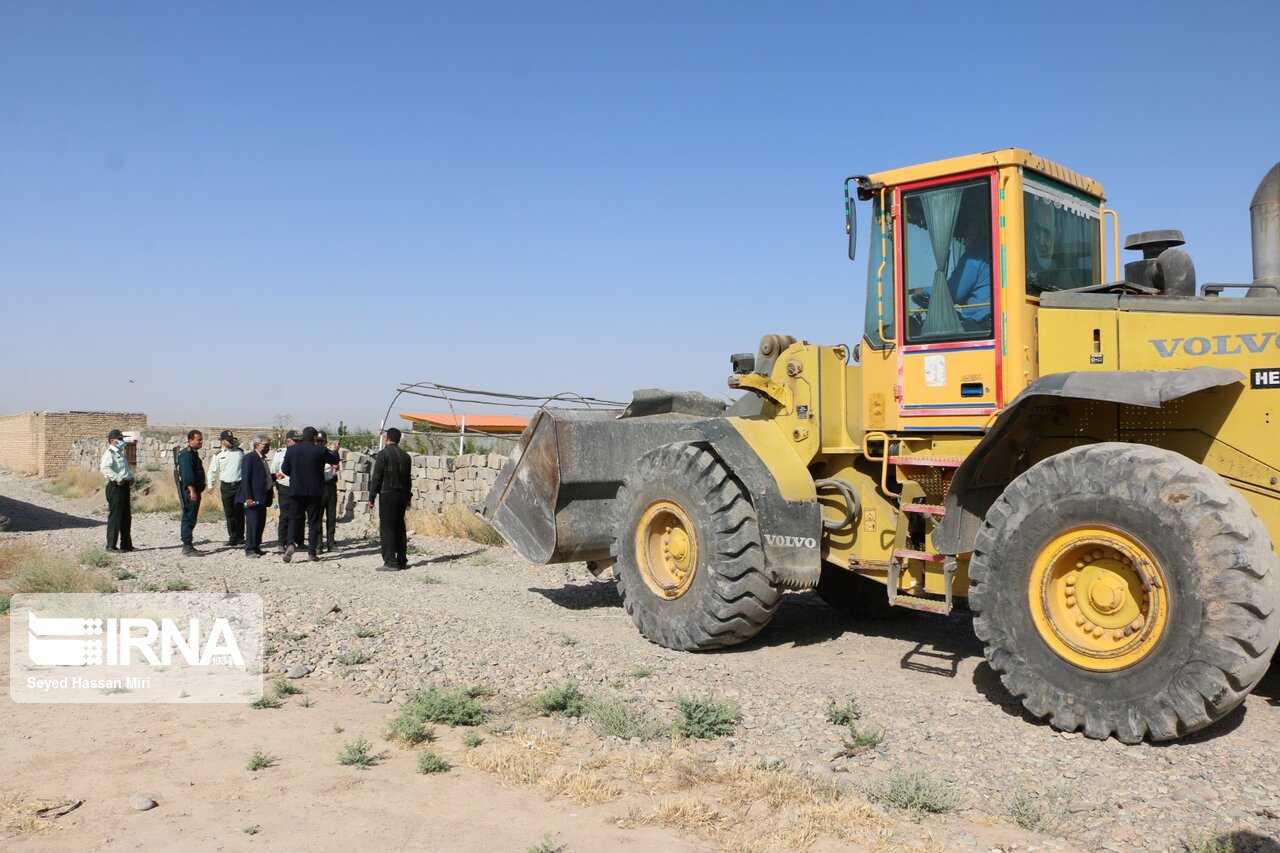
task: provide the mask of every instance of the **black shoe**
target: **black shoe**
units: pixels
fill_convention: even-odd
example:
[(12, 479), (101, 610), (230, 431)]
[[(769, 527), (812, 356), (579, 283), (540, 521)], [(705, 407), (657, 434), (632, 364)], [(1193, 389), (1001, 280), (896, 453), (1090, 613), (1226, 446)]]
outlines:
[(407, 569), (408, 565), (406, 560), (405, 562), (397, 562), (396, 565), (399, 570)]
[(204, 553), (198, 550), (192, 545), (188, 544), (184, 544), (182, 548), (182, 555), (187, 556), (202, 556)]
[(316, 562), (320, 560), (319, 556), (314, 552), (308, 552), (308, 560), (312, 562)]
[(123, 546), (119, 548), (119, 551), (125, 553), (134, 552), (136, 549), (131, 545), (129, 546)]
[(232, 538), (227, 540), (225, 544), (229, 547), (234, 547), (239, 544), (236, 539)]
[(122, 550), (116, 546), (108, 545), (105, 550), (112, 552), (117, 552)]
[(286, 563), (290, 563), (296, 548), (292, 545), (290, 545), (285, 548), (283, 556), (283, 561)]
[(259, 557), (266, 556), (266, 552), (260, 548), (254, 549), (253, 553)]
[(245, 557), (255, 558), (259, 558), (263, 556), (261, 552), (250, 550), (245, 550)]
[(378, 567), (377, 571), (400, 571), (404, 568), (392, 563), (384, 562), (382, 566)]

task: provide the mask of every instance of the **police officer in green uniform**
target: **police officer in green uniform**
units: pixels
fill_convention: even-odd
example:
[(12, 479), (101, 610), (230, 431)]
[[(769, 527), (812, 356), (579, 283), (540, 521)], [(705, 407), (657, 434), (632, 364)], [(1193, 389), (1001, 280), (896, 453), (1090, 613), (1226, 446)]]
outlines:
[(118, 429), (112, 429), (108, 434), (108, 446), (101, 459), (100, 470), (106, 480), (105, 493), (108, 506), (107, 535), (107, 550), (112, 551), (132, 551), (130, 489), (133, 477), (125, 452), (124, 434)]
[(227, 545), (233, 547), (244, 543), (245, 533), (245, 521), (244, 506), (235, 500), (241, 481), (242, 462), (245, 454), (231, 430), (223, 430), (220, 435), (220, 442), (223, 449), (213, 458), (207, 477), (211, 491), (215, 477), (219, 483), (221, 502), (224, 513), (228, 535)]

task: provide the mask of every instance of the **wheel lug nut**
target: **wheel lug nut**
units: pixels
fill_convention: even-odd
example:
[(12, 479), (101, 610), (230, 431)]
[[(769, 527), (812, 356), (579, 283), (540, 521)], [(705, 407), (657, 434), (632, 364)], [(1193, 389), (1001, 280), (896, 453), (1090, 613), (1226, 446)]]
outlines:
[(1092, 559), (1096, 561), (1103, 557), (1103, 551), (1100, 549), (1095, 549), (1091, 554)]
[(1091, 633), (1095, 630), (1095, 626), (1090, 622), (1086, 620), (1083, 625), (1084, 633)]
[(1082, 627), (1086, 624), (1086, 619), (1081, 616), (1077, 616), (1075, 622), (1077, 627)]
[(1100, 627), (1095, 627), (1092, 634), (1095, 639), (1101, 637), (1103, 633), (1103, 629)]
[(1076, 600), (1074, 596), (1068, 595), (1066, 598), (1066, 602), (1067, 606), (1072, 607), (1076, 606)]
[(1121, 640), (1126, 634), (1119, 630), (1114, 630), (1112, 636), (1114, 640)]

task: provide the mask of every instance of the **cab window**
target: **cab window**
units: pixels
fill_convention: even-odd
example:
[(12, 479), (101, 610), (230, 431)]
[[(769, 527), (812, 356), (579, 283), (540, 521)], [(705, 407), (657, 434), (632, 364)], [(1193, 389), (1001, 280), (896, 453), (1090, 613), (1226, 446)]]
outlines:
[(894, 337), (895, 316), (893, 227), (889, 216), (882, 211), (878, 197), (873, 203), (866, 299), (864, 317), (864, 334), (870, 347), (874, 349), (884, 349)]
[(905, 337), (906, 344), (916, 344), (988, 339), (993, 337), (993, 248), (990, 185), (988, 179), (982, 178), (902, 193), (902, 204), (905, 220), (902, 228)]
[(1101, 257), (1098, 201), (1081, 196), (1052, 181), (1025, 177), (1024, 182), (1024, 207), (1026, 287), (1028, 295), (1037, 295), (1045, 291), (1066, 290), (1100, 283)]

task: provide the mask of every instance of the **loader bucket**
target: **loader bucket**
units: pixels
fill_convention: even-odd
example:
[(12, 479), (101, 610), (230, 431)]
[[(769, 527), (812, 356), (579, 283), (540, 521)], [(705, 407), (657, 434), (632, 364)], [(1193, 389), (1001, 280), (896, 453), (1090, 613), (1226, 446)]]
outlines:
[(697, 434), (682, 432), (688, 424), (706, 419), (706, 414), (667, 413), (632, 417), (615, 410), (543, 409), (537, 413), (520, 438), (514, 454), (501, 471), (480, 513), (527, 561), (537, 564), (608, 559), (613, 538), (614, 498), (629, 468), (641, 455), (657, 447), (674, 441), (698, 439)]

